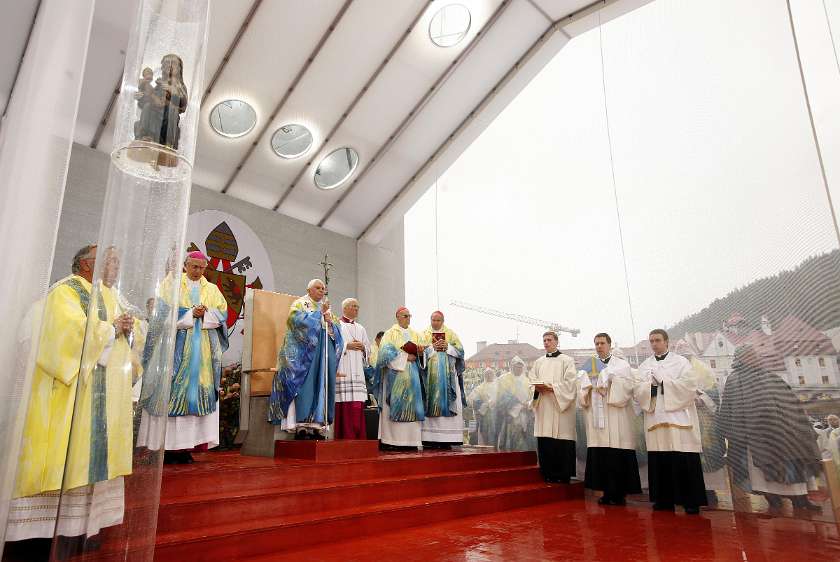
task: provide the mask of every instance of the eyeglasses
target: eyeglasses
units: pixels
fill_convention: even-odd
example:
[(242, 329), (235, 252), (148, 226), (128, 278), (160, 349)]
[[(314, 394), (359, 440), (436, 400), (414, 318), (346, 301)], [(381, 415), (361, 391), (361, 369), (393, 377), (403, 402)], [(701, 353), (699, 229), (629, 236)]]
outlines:
[(399, 316), (401, 317), (399, 318), (409, 318), (412, 316), (409, 314), (404, 314)]

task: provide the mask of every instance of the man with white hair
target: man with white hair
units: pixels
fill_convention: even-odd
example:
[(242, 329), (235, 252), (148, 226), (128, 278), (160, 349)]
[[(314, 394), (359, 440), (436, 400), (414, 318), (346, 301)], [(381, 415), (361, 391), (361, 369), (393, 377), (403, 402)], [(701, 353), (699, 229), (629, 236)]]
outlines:
[(324, 282), (314, 278), (307, 286), (307, 295), (297, 299), (291, 306), (283, 345), (278, 354), (278, 364), (269, 401), (269, 421), (284, 430), (296, 433), (296, 439), (325, 439), (327, 427), (334, 420), (336, 370), (339, 357), (344, 349), (340, 330), (336, 329), (337, 318), (331, 312)]
[(335, 428), (334, 435), (336, 439), (365, 439), (366, 435), (364, 404), (367, 398), (367, 389), (365, 377), (365, 368), (369, 363), (371, 348), (369, 339), (364, 327), (356, 321), (359, 311), (359, 302), (354, 298), (347, 298), (342, 303), (342, 316), (339, 326), (344, 345), (338, 364), (336, 377), (335, 414)]

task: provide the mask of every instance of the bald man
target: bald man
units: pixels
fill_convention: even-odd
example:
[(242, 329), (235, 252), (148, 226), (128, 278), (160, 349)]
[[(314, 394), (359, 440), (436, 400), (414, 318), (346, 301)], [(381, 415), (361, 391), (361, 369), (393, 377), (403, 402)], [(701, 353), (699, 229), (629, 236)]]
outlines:
[(374, 384), (377, 389), (377, 398), (381, 410), (380, 415), (379, 435), (381, 448), (385, 450), (416, 450), (422, 446), (421, 435), (421, 424), (425, 417), (425, 413), (420, 375), (420, 370), (424, 356), (424, 347), (421, 341), (422, 335), (410, 327), (411, 312), (405, 307), (400, 307), (395, 314), (396, 322), (383, 336), (377, 358), (377, 366)]

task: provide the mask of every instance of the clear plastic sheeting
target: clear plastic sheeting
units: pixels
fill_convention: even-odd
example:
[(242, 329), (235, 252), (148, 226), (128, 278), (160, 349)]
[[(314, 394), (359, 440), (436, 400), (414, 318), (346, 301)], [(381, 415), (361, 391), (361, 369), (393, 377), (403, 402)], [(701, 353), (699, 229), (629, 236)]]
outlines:
[[(0, 486), (0, 553), (4, 550), (3, 538), (13, 538), (5, 533), (10, 500), (13, 496), (20, 438), (27, 406), (34, 360), (40, 326), (37, 310), (47, 291), (70, 151), (72, 142), (94, 2), (90, 0), (77, 2), (70, 13), (66, 13), (66, 3), (56, 0), (45, 0), (39, 3), (40, 8), (5, 116), (0, 127), (0, 234), (9, 250), (0, 281), (0, 304), (4, 319), (3, 337), (0, 341), (0, 386), (4, 389), (0, 396)], [(25, 6), (14, 6), (20, 15)], [(33, 13), (24, 16), (28, 24)]]
[[(643, 491), (627, 500), (648, 502), (653, 449), (664, 445), (651, 436), (658, 426), (684, 429), (686, 452), (699, 451), (706, 508), (833, 522), (840, 505), (840, 248), (810, 126), (785, 3), (772, 8), (752, 1), (690, 3), (660, 0), (573, 39), (437, 181), (405, 217), (406, 246), (415, 257), (406, 264), (406, 301), (416, 320), (442, 309), (448, 326), (459, 334), (465, 349), (465, 443), (502, 450), (534, 449), (533, 387), (526, 381), (535, 361), (544, 354), (542, 333), (560, 327), (559, 346), (575, 363), (578, 389), (594, 385), (585, 405), (579, 393), (575, 417), (577, 478), (583, 480), (599, 408), (613, 407), (594, 398), (597, 385), (615, 384), (600, 379), (593, 339), (601, 331), (612, 336), (611, 356), (626, 359), (633, 392), (619, 447), (634, 452)], [(791, 2), (830, 189), (835, 189), (839, 146), (829, 122), (838, 98), (838, 72), (822, 4)], [(662, 413), (648, 394), (661, 387), (649, 333), (656, 328), (667, 330), (669, 356), (683, 356), (680, 407)]]
[[(66, 275), (52, 287), (42, 306), (43, 322), (28, 407), (23, 426), (23, 441), (12, 509), (29, 516), (10, 524), (8, 533), (22, 539), (52, 539), (50, 558), (61, 559), (84, 554), (86, 559), (152, 560), (154, 551), (163, 451), (140, 446), (136, 436), (143, 409), (164, 410), (168, 401), (174, 351), (174, 337), (183, 249), (205, 57), (208, 4), (207, 0), (159, 1), (140, 1), (126, 56), (126, 68), (116, 114), (115, 137), (98, 240), (78, 251)], [(29, 541), (30, 554), (38, 556), (43, 543)], [(148, 441), (162, 443), (165, 424)]]

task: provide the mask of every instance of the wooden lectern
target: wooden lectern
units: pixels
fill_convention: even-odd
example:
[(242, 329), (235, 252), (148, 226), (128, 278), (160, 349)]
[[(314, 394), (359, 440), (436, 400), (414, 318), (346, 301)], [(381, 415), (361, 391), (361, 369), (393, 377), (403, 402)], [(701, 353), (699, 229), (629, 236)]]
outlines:
[(268, 401), (276, 368), (278, 353), (283, 343), (286, 330), (286, 323), (291, 305), (298, 297), (290, 295), (250, 289), (246, 292), (244, 304), (245, 311), (243, 339), (241, 395), (240, 402), (240, 430), (239, 437), (242, 441), (241, 455), (274, 456), (274, 426), (267, 422)]

